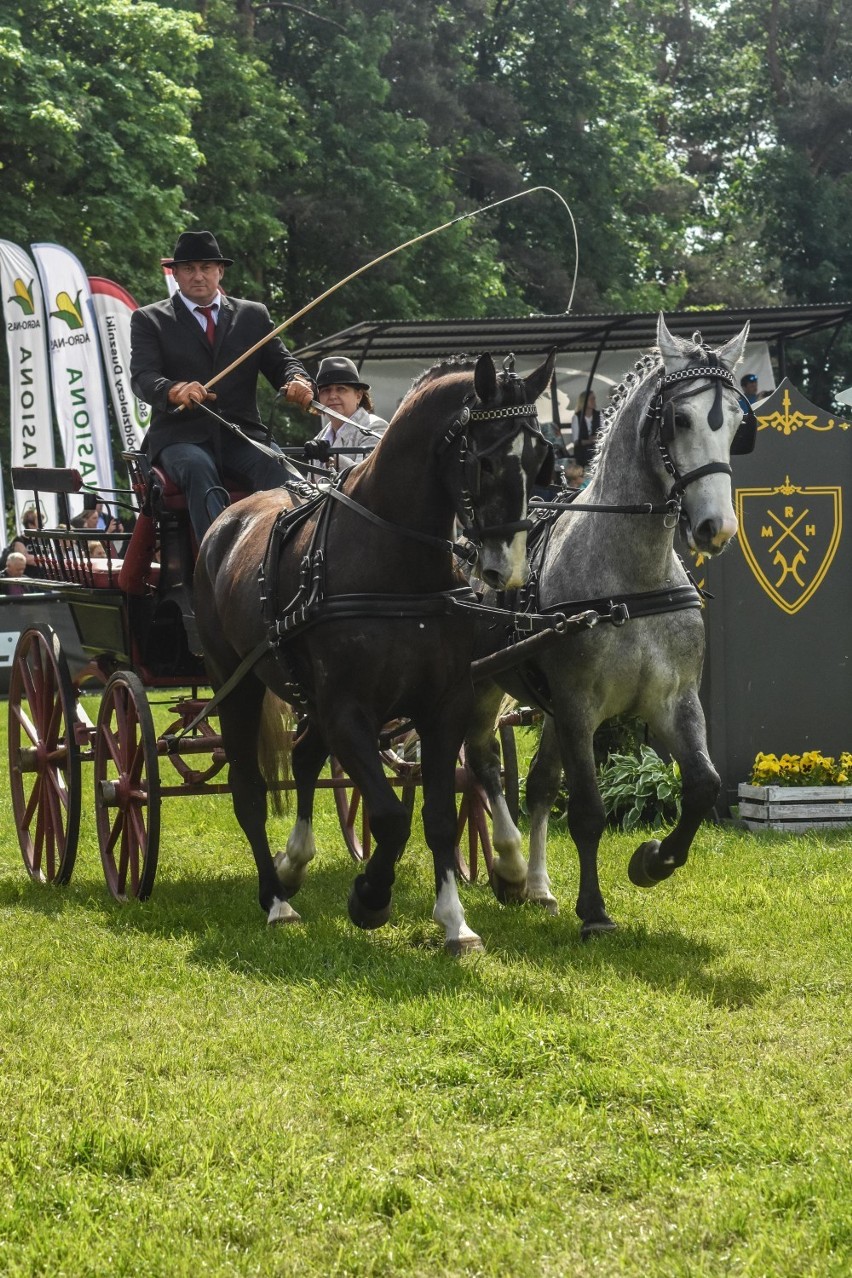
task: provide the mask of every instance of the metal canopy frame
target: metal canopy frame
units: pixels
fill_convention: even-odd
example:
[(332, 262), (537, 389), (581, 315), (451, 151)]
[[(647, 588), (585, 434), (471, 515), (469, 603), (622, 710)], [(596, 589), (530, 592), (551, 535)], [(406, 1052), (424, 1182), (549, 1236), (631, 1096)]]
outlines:
[[(369, 360), (420, 359), (427, 363), (454, 355), (511, 350), (519, 357), (529, 355), (541, 356), (554, 346), (558, 352), (591, 351), (648, 348), (656, 342), (657, 312), (562, 315), (503, 318), (412, 321), (366, 321), (301, 348), (294, 353), (303, 361), (317, 361), (327, 354), (345, 355), (359, 364)], [(788, 342), (825, 329), (839, 329), (852, 319), (852, 301), (816, 305), (746, 309), (695, 310), (667, 313), (665, 322), (675, 335), (689, 336), (698, 329), (705, 340), (717, 345), (731, 337), (749, 320), (751, 341), (763, 341), (774, 347), (780, 378), (786, 375), (785, 347)]]

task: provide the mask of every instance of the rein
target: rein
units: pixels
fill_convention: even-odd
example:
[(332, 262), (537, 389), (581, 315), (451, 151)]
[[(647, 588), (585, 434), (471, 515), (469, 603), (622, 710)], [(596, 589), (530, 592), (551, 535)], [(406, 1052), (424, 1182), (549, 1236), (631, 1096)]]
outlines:
[[(377, 515), (344, 493), (339, 482), (329, 488), (326, 495), (342, 504), (382, 530), (397, 534), (401, 534), (408, 539), (449, 551), (472, 567), (476, 561), (476, 548), (472, 545), (466, 545), (393, 523)], [(531, 527), (531, 521), (523, 521)], [(347, 472), (341, 472), (341, 477)]]

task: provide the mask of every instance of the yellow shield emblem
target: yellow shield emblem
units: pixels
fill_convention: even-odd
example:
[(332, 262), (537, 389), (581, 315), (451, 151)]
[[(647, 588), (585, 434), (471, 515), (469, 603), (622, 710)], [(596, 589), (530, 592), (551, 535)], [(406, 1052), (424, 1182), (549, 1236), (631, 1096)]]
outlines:
[(815, 593), (826, 576), (839, 544), (842, 526), (841, 488), (837, 486), (799, 487), (791, 483), (789, 475), (778, 488), (744, 488), (736, 490), (736, 511), (739, 523), (739, 541), (748, 564), (762, 588), (779, 608), (791, 616), (799, 611)]

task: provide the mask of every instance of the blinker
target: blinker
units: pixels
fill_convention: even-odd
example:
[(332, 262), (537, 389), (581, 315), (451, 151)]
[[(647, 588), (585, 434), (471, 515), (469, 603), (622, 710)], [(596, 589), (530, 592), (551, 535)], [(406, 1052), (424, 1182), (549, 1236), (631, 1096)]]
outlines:
[(733, 438), (730, 448), (730, 455), (746, 455), (752, 453), (755, 447), (757, 427), (757, 420), (751, 406), (749, 406)]
[(534, 480), (534, 485), (538, 487), (549, 487), (553, 484), (555, 475), (555, 450), (553, 445), (548, 441), (546, 441), (546, 453), (541, 465), (540, 469)]

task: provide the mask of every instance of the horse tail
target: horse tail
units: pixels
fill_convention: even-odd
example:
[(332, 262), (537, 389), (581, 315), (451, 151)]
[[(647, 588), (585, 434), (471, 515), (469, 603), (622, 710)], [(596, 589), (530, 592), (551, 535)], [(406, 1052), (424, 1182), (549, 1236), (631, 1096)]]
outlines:
[(290, 807), (291, 760), (294, 718), (292, 708), (267, 688), (263, 701), (257, 752), (259, 769), (269, 791), (273, 812), (279, 816)]

